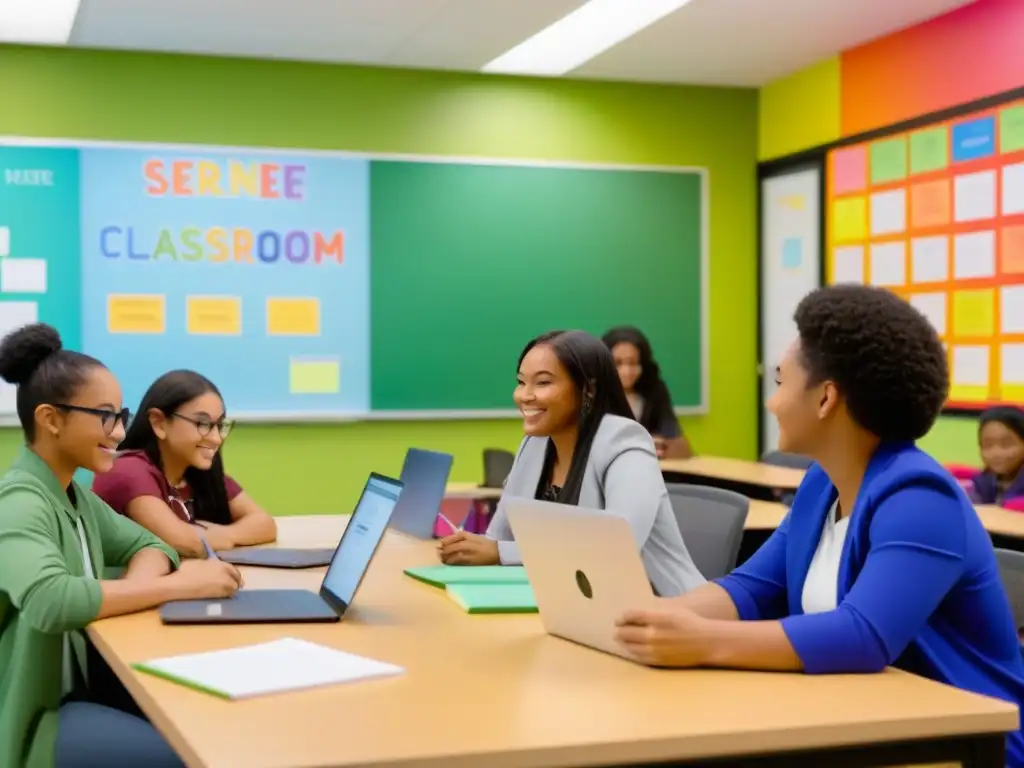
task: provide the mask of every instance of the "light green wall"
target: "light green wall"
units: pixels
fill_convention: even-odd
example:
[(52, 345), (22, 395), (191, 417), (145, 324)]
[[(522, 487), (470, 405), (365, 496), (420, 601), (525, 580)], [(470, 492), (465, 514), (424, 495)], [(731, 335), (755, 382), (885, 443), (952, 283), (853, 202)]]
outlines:
[[(756, 376), (755, 168), (757, 149), (757, 92), (753, 90), (629, 85), (489, 77), (278, 62), (0, 46), (0, 135), (11, 135), (360, 150), (364, 151), (699, 166), (710, 169), (711, 317), (711, 414), (683, 421), (697, 448), (703, 452), (752, 458), (756, 451)], [(456, 457), (453, 480), (479, 480), (482, 473), (480, 452), (483, 447), (515, 447), (521, 434), (518, 422), (371, 423), (240, 427), (225, 450), (228, 467), (268, 509), (278, 513), (328, 511), (347, 506), (370, 470), (396, 472), (408, 445), (451, 451)], [(0, 460), (13, 450), (19, 438), (12, 430), (1, 430)], [(467, 299), (467, 322), (471, 322), (473, 301), (486, 301), (486, 285)]]

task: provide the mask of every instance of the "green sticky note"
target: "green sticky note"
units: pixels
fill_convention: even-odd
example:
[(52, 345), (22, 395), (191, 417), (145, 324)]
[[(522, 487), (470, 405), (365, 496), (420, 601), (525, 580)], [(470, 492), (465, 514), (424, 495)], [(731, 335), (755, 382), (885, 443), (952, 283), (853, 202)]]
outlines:
[(470, 614), (523, 613), (536, 613), (538, 610), (532, 589), (529, 584), (449, 584), (446, 589), (450, 598)]
[(340, 361), (333, 359), (291, 359), (289, 367), (289, 390), (291, 394), (337, 394), (340, 389)]
[(452, 584), (527, 584), (528, 580), (525, 570), (522, 566), (459, 566), (437, 565), (405, 569), (404, 573), (415, 579), (434, 586), (442, 587)]
[(999, 114), (1000, 153), (1008, 153), (1024, 149), (1024, 104), (1004, 108)]
[(943, 126), (913, 133), (910, 137), (910, 174), (917, 174), (940, 170), (948, 166), (949, 160), (949, 142), (948, 129)]
[(897, 138), (876, 142), (871, 145), (870, 152), (870, 175), (872, 184), (880, 184), (905, 178), (907, 174), (907, 140), (902, 136)]

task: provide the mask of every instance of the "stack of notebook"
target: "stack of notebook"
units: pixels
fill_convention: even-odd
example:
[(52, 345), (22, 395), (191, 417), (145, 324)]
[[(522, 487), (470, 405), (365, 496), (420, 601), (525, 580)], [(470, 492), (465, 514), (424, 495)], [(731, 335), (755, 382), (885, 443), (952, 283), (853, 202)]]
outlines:
[(472, 614), (517, 613), (537, 613), (535, 598), (524, 569), (520, 566), (483, 566), (475, 567), (438, 565), (406, 569), (407, 575), (426, 584), (444, 589), (449, 597), (466, 612)]

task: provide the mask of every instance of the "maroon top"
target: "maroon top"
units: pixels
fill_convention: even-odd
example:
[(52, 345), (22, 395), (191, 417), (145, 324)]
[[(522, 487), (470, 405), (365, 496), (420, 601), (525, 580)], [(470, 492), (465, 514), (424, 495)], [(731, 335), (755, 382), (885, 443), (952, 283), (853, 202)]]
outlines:
[[(95, 476), (91, 489), (119, 514), (126, 515), (128, 503), (138, 497), (151, 496), (166, 502), (175, 514), (186, 522), (193, 522), (193, 516), (189, 508), (190, 490), (187, 484), (172, 488), (161, 469), (155, 465), (143, 451), (130, 451), (118, 457), (111, 471)], [(243, 491), (238, 483), (225, 474), (225, 487), (229, 502)]]

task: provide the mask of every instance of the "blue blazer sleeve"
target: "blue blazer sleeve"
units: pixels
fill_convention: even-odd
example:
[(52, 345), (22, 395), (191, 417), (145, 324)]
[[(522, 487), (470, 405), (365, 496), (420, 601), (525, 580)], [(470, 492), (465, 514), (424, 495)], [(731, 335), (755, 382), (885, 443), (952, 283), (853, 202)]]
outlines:
[(855, 673), (876, 672), (893, 663), (918, 634), (964, 571), (967, 534), (963, 503), (948, 489), (916, 486), (897, 491), (879, 504), (870, 525), (870, 548), (861, 572), (836, 610), (817, 614), (795, 615), (782, 620), (782, 626), (807, 673)]
[(777, 529), (752, 557), (729, 575), (714, 582), (726, 590), (735, 605), (741, 620), (769, 620), (783, 618), (788, 612), (786, 569), (788, 533), (791, 511), (785, 517)]

